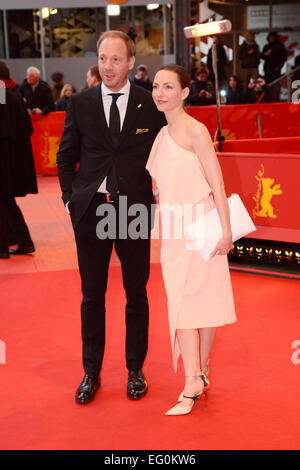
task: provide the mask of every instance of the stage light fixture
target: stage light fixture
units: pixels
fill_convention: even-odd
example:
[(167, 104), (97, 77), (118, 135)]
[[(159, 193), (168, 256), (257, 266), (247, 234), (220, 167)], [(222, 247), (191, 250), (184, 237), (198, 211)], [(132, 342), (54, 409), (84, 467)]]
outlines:
[[(58, 13), (58, 9), (56, 8), (51, 8), (45, 7), (41, 9), (42, 13), (42, 17), (43, 19), (47, 19), (50, 15), (54, 15)], [(40, 11), (38, 11), (36, 12), (37, 16), (40, 16)]]
[(200, 24), (196, 24), (192, 26), (186, 27), (184, 29), (185, 38), (190, 39), (205, 36), (211, 36), (231, 31), (232, 25), (229, 20), (220, 20), (222, 21), (217, 21)]
[[(198, 37), (209, 36), (215, 36), (222, 33), (229, 32), (233, 26), (229, 20), (225, 19), (220, 21), (213, 21), (201, 24), (197, 23), (193, 25), (184, 28), (184, 34), (187, 39), (193, 39)], [(219, 152), (223, 151), (222, 150), (222, 143), (225, 139), (221, 132), (221, 127), (220, 106), (221, 102), (219, 90), (218, 70), (217, 63), (217, 49), (216, 38), (214, 38), (212, 49), (212, 62), (215, 79), (215, 92), (216, 96), (217, 116), (218, 126), (217, 130), (218, 148)]]
[(158, 9), (160, 5), (157, 3), (150, 3), (148, 4), (147, 5), (147, 10), (153, 10)]
[(107, 14), (110, 16), (119, 16), (120, 14), (120, 6), (118, 5), (111, 5), (107, 6)]

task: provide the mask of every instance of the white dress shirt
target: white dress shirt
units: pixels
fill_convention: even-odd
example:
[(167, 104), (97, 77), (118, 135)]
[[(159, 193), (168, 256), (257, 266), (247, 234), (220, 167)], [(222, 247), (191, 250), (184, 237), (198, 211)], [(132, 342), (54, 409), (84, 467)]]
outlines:
[[(129, 95), (130, 89), (130, 84), (129, 79), (126, 84), (122, 89), (117, 92), (120, 93), (124, 93), (118, 99), (116, 103), (118, 107), (120, 115), (120, 121), (121, 131), (123, 125), (126, 113)], [(110, 93), (115, 93), (105, 86), (103, 82), (101, 84), (101, 92), (103, 104), (104, 112), (107, 124), (109, 127), (109, 122), (110, 108), (112, 101), (112, 96), (109, 96)], [(107, 193), (109, 192), (106, 189), (106, 181), (107, 177), (105, 177), (102, 183), (96, 192)], [(67, 213), (69, 213), (68, 205), (69, 201), (66, 204)]]
[[(130, 89), (130, 84), (129, 79), (126, 84), (122, 89), (117, 92), (120, 93), (124, 93), (118, 99), (116, 103), (119, 110), (120, 118), (120, 126), (121, 126), (120, 130), (121, 132), (124, 121), (126, 113), (129, 95)], [(103, 82), (101, 84), (101, 92), (102, 98), (105, 117), (107, 122), (107, 126), (109, 126), (109, 121), (110, 109), (112, 101), (112, 97), (108, 94), (115, 93), (105, 86)], [(106, 186), (106, 176), (97, 192), (107, 193)]]

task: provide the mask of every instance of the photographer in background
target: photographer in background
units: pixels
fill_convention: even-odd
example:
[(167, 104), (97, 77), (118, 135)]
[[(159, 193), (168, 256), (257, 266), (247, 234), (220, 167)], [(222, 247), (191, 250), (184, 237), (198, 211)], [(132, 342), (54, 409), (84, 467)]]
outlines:
[(204, 106), (208, 105), (215, 104), (215, 98), (213, 90), (213, 85), (208, 80), (208, 73), (205, 68), (202, 68), (197, 71), (195, 80), (192, 84), (190, 89), (190, 93), (187, 99), (187, 106)]
[(243, 101), (247, 104), (258, 103), (267, 103), (271, 102), (271, 96), (270, 91), (263, 77), (259, 77), (256, 79), (251, 78), (249, 83), (247, 89), (245, 96), (245, 101)]

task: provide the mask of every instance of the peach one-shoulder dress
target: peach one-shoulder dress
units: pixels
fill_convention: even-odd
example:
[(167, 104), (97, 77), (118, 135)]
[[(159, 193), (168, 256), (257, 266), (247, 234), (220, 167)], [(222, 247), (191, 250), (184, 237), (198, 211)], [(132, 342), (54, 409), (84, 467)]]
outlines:
[[(163, 237), (161, 243), (161, 264), (163, 277), (168, 303), (168, 313), (174, 370), (176, 371), (180, 353), (175, 329), (193, 329), (222, 326), (236, 321), (236, 317), (228, 263), (227, 255), (217, 255), (205, 262), (198, 251), (191, 249), (191, 243), (188, 244), (183, 232), (183, 237)], [(205, 177), (199, 157), (194, 153), (183, 148), (176, 143), (170, 135), (167, 126), (164, 126), (156, 137), (146, 167), (159, 189), (159, 204), (161, 209), (164, 205), (182, 207), (182, 211), (178, 213), (174, 211), (174, 223), (189, 210), (199, 204), (203, 205), (204, 212), (214, 207), (214, 202), (211, 189)], [(161, 216), (161, 232), (164, 227), (164, 218)], [(195, 215), (191, 215), (193, 221)]]

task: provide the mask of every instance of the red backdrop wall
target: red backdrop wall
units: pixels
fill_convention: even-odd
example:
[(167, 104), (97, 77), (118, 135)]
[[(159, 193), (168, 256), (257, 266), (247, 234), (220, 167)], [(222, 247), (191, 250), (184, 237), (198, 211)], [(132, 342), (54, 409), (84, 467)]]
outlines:
[[(224, 177), (225, 184), (228, 195), (234, 192), (239, 193), (254, 221), (257, 231), (250, 236), (254, 237), (300, 243), (300, 220), (299, 213), (300, 201), (299, 190), (300, 180), (300, 104), (286, 103), (222, 106), (220, 110), (222, 133), (226, 138), (223, 147), (223, 152), (218, 154)], [(65, 116), (65, 112), (54, 112), (44, 116), (31, 116), (34, 129), (32, 140), (37, 175), (57, 175), (56, 155), (63, 130)], [(188, 113), (206, 125), (213, 140), (217, 127), (217, 115), (215, 106), (186, 108)], [(259, 113), (263, 139), (259, 139), (257, 119)]]

